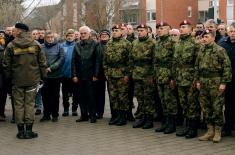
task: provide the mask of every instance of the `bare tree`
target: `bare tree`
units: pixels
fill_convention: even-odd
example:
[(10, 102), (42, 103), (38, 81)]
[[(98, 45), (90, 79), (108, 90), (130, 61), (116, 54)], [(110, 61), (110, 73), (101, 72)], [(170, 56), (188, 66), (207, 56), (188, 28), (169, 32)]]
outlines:
[(5, 27), (8, 26), (14, 25), (17, 21), (21, 21), (21, 20), (23, 16), (24, 11), (23, 2), (26, 0), (1, 0), (0, 3), (0, 20), (1, 26)]

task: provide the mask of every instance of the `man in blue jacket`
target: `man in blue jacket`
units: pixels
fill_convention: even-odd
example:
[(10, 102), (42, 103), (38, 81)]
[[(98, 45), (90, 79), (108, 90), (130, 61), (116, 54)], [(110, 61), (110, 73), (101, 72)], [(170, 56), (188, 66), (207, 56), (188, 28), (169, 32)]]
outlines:
[(232, 80), (231, 82), (227, 84), (225, 92), (225, 111), (224, 113), (225, 117), (225, 124), (222, 132), (222, 136), (227, 136), (232, 135), (233, 124), (235, 123), (235, 118), (234, 120), (235, 114), (235, 107), (234, 103), (235, 99), (234, 95), (235, 93), (235, 23), (232, 23), (228, 28), (228, 36), (220, 40), (220, 41), (218, 44), (224, 48), (226, 50), (231, 62), (232, 70)]
[(65, 52), (65, 60), (64, 64), (62, 68), (62, 72), (63, 76), (62, 81), (62, 87), (63, 103), (64, 111), (62, 115), (63, 116), (68, 116), (69, 114), (69, 98), (70, 94), (71, 94), (73, 98), (72, 107), (72, 116), (77, 116), (78, 100), (78, 94), (77, 85), (72, 82), (72, 74), (71, 70), (72, 62), (72, 56), (75, 45), (76, 44), (75, 39), (75, 32), (73, 29), (69, 29), (66, 33), (66, 39), (64, 43), (62, 44)]

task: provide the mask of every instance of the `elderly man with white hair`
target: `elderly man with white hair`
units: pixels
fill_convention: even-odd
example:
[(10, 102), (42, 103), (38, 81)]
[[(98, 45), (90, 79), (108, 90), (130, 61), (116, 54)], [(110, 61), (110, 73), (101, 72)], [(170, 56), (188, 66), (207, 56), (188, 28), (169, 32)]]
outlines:
[(90, 119), (90, 123), (95, 123), (96, 121), (96, 113), (94, 97), (94, 90), (93, 88), (94, 82), (98, 80), (97, 78), (99, 73), (99, 69), (101, 60), (101, 55), (98, 47), (98, 43), (91, 39), (90, 34), (91, 30), (90, 28), (86, 26), (82, 26), (79, 30), (81, 37), (81, 41), (79, 41), (76, 45), (74, 49), (72, 61), (72, 72), (73, 82), (78, 83), (79, 87), (80, 106), (81, 112), (81, 118), (75, 121), (78, 122), (88, 121), (88, 115)]

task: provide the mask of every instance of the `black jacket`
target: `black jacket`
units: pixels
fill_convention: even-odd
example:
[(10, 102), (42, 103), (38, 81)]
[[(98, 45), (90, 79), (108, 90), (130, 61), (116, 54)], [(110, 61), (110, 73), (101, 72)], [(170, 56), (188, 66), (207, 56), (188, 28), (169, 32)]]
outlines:
[(231, 42), (230, 37), (225, 37), (221, 39), (218, 43), (218, 45), (219, 45), (225, 49), (230, 59), (232, 68), (232, 74), (235, 75), (235, 42)]
[(91, 80), (93, 76), (96, 77), (98, 77), (101, 60), (101, 53), (98, 47), (98, 43), (91, 39), (90, 39), (86, 41), (79, 41), (76, 45), (74, 49), (72, 60), (72, 77), (77, 77), (82, 80)]

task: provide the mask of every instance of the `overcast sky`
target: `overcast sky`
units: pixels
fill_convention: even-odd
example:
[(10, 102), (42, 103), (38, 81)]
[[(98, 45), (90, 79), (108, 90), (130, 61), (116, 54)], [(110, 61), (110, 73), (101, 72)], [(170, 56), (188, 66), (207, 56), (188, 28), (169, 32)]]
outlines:
[(60, 0), (26, 0), (26, 2), (24, 4), (26, 8), (32, 3), (31, 8), (34, 8), (35, 6), (50, 5), (58, 3)]

